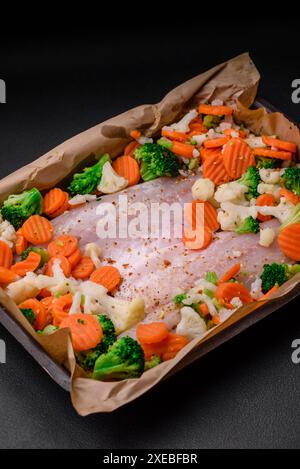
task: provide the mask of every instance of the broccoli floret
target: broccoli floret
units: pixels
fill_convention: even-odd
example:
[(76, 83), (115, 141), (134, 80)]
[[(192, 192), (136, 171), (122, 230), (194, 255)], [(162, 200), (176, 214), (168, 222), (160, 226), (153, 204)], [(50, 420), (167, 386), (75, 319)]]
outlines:
[(255, 198), (259, 196), (257, 189), (258, 184), (261, 182), (259, 171), (256, 167), (250, 166), (250, 168), (249, 166), (244, 174), (237, 182), (244, 185), (248, 187), (248, 190), (245, 196), (248, 200)]
[(259, 228), (259, 223), (256, 219), (251, 216), (250, 216), (246, 218), (245, 219), (235, 230), (235, 232), (239, 234), (252, 233), (256, 233), (259, 231), (260, 227)]
[(30, 308), (20, 308), (20, 310), (24, 316), (28, 321), (31, 325), (34, 325), (36, 318), (36, 317), (32, 309)]
[(177, 176), (179, 171), (180, 165), (178, 158), (171, 151), (164, 147), (158, 144), (152, 143), (147, 143), (136, 149), (134, 153), (136, 159), (141, 165), (140, 169), (141, 173), (141, 176), (144, 181), (148, 181), (159, 177), (166, 176), (173, 177)]
[(142, 347), (133, 339), (129, 337), (122, 337), (115, 342), (109, 349), (108, 353), (102, 354), (97, 360), (93, 372), (93, 378), (102, 381), (111, 381), (138, 377), (143, 373), (145, 361)]
[(183, 293), (177, 295), (173, 298), (173, 302), (177, 305), (178, 305), (182, 304), (183, 300), (185, 300), (187, 298), (187, 294)]
[(111, 161), (109, 154), (104, 154), (96, 164), (90, 167), (85, 168), (81, 173), (74, 174), (73, 179), (68, 188), (68, 190), (72, 195), (83, 194), (81, 195), (88, 194), (94, 192), (101, 179), (102, 174), (102, 170), (105, 163)]
[(116, 341), (116, 335), (115, 328), (111, 320), (105, 315), (98, 315), (97, 318), (102, 328), (103, 334), (102, 340), (98, 346), (90, 350), (76, 354), (77, 361), (81, 367), (87, 370), (93, 370), (96, 361), (99, 357), (101, 355), (108, 352), (109, 347)]
[(272, 169), (276, 168), (280, 166), (281, 162), (279, 159), (270, 158), (259, 156), (257, 156), (256, 159), (256, 167), (259, 169), (263, 169), (261, 168), (268, 169)]
[(209, 115), (205, 115), (203, 119), (203, 123), (206, 128), (209, 129), (217, 127), (220, 123), (222, 119), (222, 116)]
[(47, 250), (42, 248), (32, 247), (28, 247), (21, 255), (21, 261), (26, 260), (30, 252), (34, 252), (40, 255), (41, 256), (41, 260), (38, 268), (41, 268), (44, 264), (48, 262), (50, 258), (50, 256)]
[(42, 196), (39, 191), (35, 188), (32, 189), (17, 195), (10, 195), (3, 205), (1, 211), (2, 216), (4, 220), (8, 220), (14, 227), (15, 229), (19, 229), (22, 225), (31, 215), (38, 214), (42, 213), (43, 200)]
[(296, 166), (288, 168), (284, 171), (284, 172), (283, 176), (282, 176), (284, 184), (287, 189), (291, 191), (298, 196), (300, 196), (300, 168)]
[(155, 355), (153, 355), (150, 360), (146, 361), (145, 364), (144, 370), (146, 371), (155, 367), (161, 363), (162, 361), (162, 360), (159, 356)]
[(300, 222), (300, 203), (298, 203), (292, 210), (292, 211), (289, 217), (288, 216), (280, 226), (280, 230), (291, 224), (299, 224)]
[(214, 284), (217, 285), (218, 281), (218, 277), (216, 273), (212, 271), (210, 271), (206, 273), (205, 278), (206, 281)]
[(296, 264), (292, 265), (272, 263), (273, 264), (265, 264), (263, 267), (263, 271), (260, 277), (262, 281), (262, 289), (263, 293), (267, 293), (270, 289), (276, 285), (280, 286), (300, 271), (300, 264)]

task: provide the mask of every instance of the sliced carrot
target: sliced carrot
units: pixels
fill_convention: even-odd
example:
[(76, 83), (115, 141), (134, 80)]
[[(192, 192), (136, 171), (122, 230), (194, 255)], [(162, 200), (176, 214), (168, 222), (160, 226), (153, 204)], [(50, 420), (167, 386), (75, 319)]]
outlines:
[(200, 114), (215, 115), (219, 116), (230, 115), (233, 113), (233, 109), (231, 107), (227, 106), (216, 106), (204, 104), (200, 104), (198, 110)]
[(245, 172), (249, 166), (255, 166), (256, 164), (255, 158), (252, 150), (243, 139), (237, 138), (231, 138), (226, 144), (223, 148), (223, 159), (226, 170), (229, 175), (232, 179), (236, 179), (241, 177)]
[(296, 261), (300, 261), (300, 223), (296, 224), (292, 224), (288, 225), (279, 232), (278, 239), (278, 243), (279, 247), (283, 254), (284, 254), (291, 259)]
[(206, 148), (202, 147), (200, 151), (200, 154), (203, 162), (205, 159), (212, 156), (215, 157), (222, 157), (222, 153), (220, 148)]
[(115, 159), (112, 164), (113, 168), (119, 176), (124, 177), (128, 182), (129, 186), (135, 185), (139, 182), (140, 178), (140, 172), (139, 165), (135, 159), (130, 156), (125, 155)]
[(175, 357), (179, 351), (187, 345), (189, 341), (188, 341), (187, 337), (174, 333), (169, 333), (165, 350), (163, 352), (162, 356), (162, 360), (165, 361), (169, 360)]
[(169, 332), (168, 328), (166, 324), (162, 322), (154, 322), (150, 323), (142, 323), (137, 326), (136, 331), (136, 335), (139, 342), (145, 344), (151, 344), (160, 342), (168, 336)]
[(45, 194), (43, 202), (43, 211), (46, 215), (50, 215), (58, 210), (64, 204), (65, 200), (65, 192), (64, 192), (59, 188), (54, 188)]
[(129, 156), (134, 156), (134, 151), (142, 145), (138, 143), (138, 142), (134, 140), (127, 145), (124, 150), (124, 155)]
[(219, 315), (217, 314), (215, 314), (212, 318), (212, 323), (215, 325), (217, 325), (221, 323), (221, 320)]
[(271, 147), (275, 147), (280, 150), (284, 150), (285, 151), (294, 153), (298, 150), (296, 144), (288, 141), (286, 141), (272, 137), (264, 135), (265, 136), (262, 136), (263, 143)]
[(16, 239), (15, 248), (16, 254), (20, 256), (23, 252), (23, 251), (27, 249), (28, 245), (28, 243), (26, 239), (23, 234), (18, 234), (18, 231), (16, 234)]
[(70, 210), (69, 198), (69, 194), (66, 192), (64, 192), (64, 201), (63, 203), (58, 210), (54, 212), (49, 215), (51, 218), (55, 218), (61, 215), (68, 210)]
[(47, 296), (49, 297), (42, 298), (40, 301), (40, 302), (44, 307), (47, 313), (52, 313), (53, 306), (55, 299), (53, 296)]
[(130, 132), (130, 136), (134, 139), (136, 140), (140, 138), (141, 136), (141, 132), (138, 130), (133, 130)]
[(161, 358), (163, 353), (166, 349), (168, 342), (168, 335), (164, 340), (158, 343), (147, 344), (143, 343), (141, 345), (143, 349), (145, 357), (146, 360), (150, 360), (153, 355), (155, 355)]
[(186, 158), (194, 158), (194, 152), (195, 148), (193, 145), (175, 141), (172, 141), (172, 146), (170, 149), (173, 153), (179, 156)]
[(286, 198), (289, 201), (293, 204), (296, 205), (300, 202), (300, 197), (295, 194), (287, 189), (283, 188), (281, 188), (279, 192), (279, 195)]
[(170, 138), (168, 139), (175, 140), (181, 142), (186, 142), (188, 138), (187, 134), (182, 132), (178, 132), (174, 130), (164, 129), (162, 129), (161, 133), (163, 137)]
[(51, 257), (58, 256), (56, 255), (61, 255), (67, 257), (71, 256), (76, 250), (78, 247), (78, 240), (75, 236), (67, 235), (60, 235), (51, 242), (48, 246), (48, 251)]
[(71, 255), (67, 257), (68, 260), (70, 264), (72, 270), (73, 269), (79, 264), (81, 257), (82, 257), (81, 252), (79, 248), (77, 248)]
[(13, 254), (12, 250), (8, 245), (7, 243), (1, 240), (0, 241), (0, 266), (4, 267), (8, 269), (12, 266), (13, 258)]
[(37, 314), (35, 324), (34, 322), (34, 326), (35, 330), (40, 331), (42, 331), (47, 325), (51, 324), (53, 318), (51, 313), (45, 309), (44, 305), (40, 301), (41, 308), (39, 313)]
[(206, 303), (203, 303), (199, 305), (199, 309), (201, 313), (205, 316), (209, 315), (209, 309)]
[(41, 290), (40, 291), (38, 295), (40, 298), (44, 299), (52, 296), (51, 292), (48, 289), (44, 288)]
[[(202, 221), (204, 222), (204, 226), (209, 229), (213, 232), (218, 230), (220, 226), (217, 217), (217, 212), (210, 202), (206, 201), (197, 200), (193, 200), (193, 201), (185, 205), (184, 215), (186, 221), (190, 223), (192, 229), (195, 230), (198, 225), (202, 226)], [(197, 214), (199, 219), (197, 221)], [(201, 216), (201, 215), (203, 215), (203, 221)]]
[(226, 282), (227, 282), (236, 276), (240, 270), (241, 266), (240, 263), (237, 263), (228, 270), (219, 281), (219, 284)]
[(259, 299), (259, 301), (268, 299), (269, 297), (279, 289), (279, 286), (278, 285), (274, 285), (266, 294), (262, 295)]
[(254, 155), (258, 156), (269, 157), (284, 160), (291, 160), (292, 158), (292, 153), (287, 151), (279, 150), (278, 151), (266, 148), (255, 148), (253, 151)]
[(45, 275), (52, 276), (53, 276), (53, 265), (56, 261), (60, 261), (60, 266), (65, 276), (68, 277), (71, 275), (71, 266), (69, 261), (67, 257), (60, 255), (55, 256), (51, 257), (47, 265), (47, 269), (46, 270)]
[(68, 317), (68, 314), (73, 302), (73, 296), (70, 294), (69, 294), (61, 296), (59, 299), (54, 300), (52, 306), (51, 313), (53, 317), (53, 325), (57, 327), (59, 327), (59, 326), (61, 322), (64, 318)]
[(2, 284), (6, 285), (17, 280), (18, 278), (18, 276), (12, 271), (4, 267), (0, 266), (0, 284)]
[(246, 138), (248, 133), (243, 130), (236, 130), (232, 128), (228, 128), (228, 129), (223, 130), (223, 133), (227, 136), (232, 137), (232, 133), (237, 133), (240, 138)]
[(20, 304), (18, 306), (19, 309), (32, 309), (33, 312), (33, 314), (34, 312), (36, 319), (40, 312), (44, 312), (45, 310), (44, 306), (40, 301), (35, 298), (31, 298), (33, 299), (28, 299), (23, 302)]
[(70, 315), (61, 321), (59, 328), (69, 328), (71, 332), (72, 339), (74, 351), (78, 352), (88, 350), (96, 347), (100, 343), (103, 336), (103, 332), (98, 320), (94, 317), (96, 316), (79, 313)]
[[(256, 200), (256, 205), (259, 206), (275, 206), (276, 202), (275, 198), (273, 194), (260, 194)], [(259, 221), (263, 222), (265, 221), (269, 221), (272, 217), (269, 215), (263, 215), (259, 213), (258, 213), (257, 217)]]
[(206, 140), (203, 144), (205, 148), (216, 148), (221, 147), (227, 143), (229, 139), (228, 137), (219, 137), (221, 138), (217, 138)]
[(197, 236), (194, 232), (189, 233), (189, 230), (184, 230), (186, 231), (183, 235), (183, 243), (185, 244), (186, 248), (193, 250), (199, 250), (207, 248), (212, 241), (213, 238), (211, 229), (200, 227), (197, 231)]
[(41, 262), (41, 255), (35, 252), (31, 251), (26, 259), (15, 264), (11, 267), (11, 270), (16, 274), (23, 277), (24, 276), (29, 272), (33, 272), (38, 269), (39, 266)]
[(215, 293), (215, 298), (221, 302), (230, 303), (233, 298), (238, 297), (244, 303), (248, 303), (252, 302), (252, 298), (250, 293), (246, 287), (242, 284), (237, 282), (225, 282), (219, 284)]
[(90, 280), (103, 286), (110, 292), (114, 290), (117, 286), (118, 287), (121, 281), (121, 276), (119, 271), (116, 267), (112, 266), (103, 266), (93, 272), (90, 277)]
[(222, 155), (218, 154), (213, 155), (215, 156), (209, 156), (205, 158), (202, 167), (203, 177), (211, 179), (215, 184), (215, 185), (219, 185), (230, 181), (231, 179), (225, 167)]
[(196, 133), (193, 135), (199, 134), (197, 135), (207, 133), (208, 131), (207, 127), (203, 124), (203, 122), (201, 118), (197, 117), (190, 122), (189, 127), (191, 132), (190, 131), (189, 136), (192, 131)]
[(82, 256), (78, 264), (76, 266), (72, 271), (71, 275), (76, 279), (84, 280), (89, 278), (95, 269), (95, 267), (90, 257), (86, 256)]
[(22, 231), (27, 241), (34, 245), (43, 244), (49, 242), (52, 238), (54, 233), (54, 229), (52, 223), (45, 218), (39, 215), (33, 215), (27, 220), (26, 220), (22, 227)]

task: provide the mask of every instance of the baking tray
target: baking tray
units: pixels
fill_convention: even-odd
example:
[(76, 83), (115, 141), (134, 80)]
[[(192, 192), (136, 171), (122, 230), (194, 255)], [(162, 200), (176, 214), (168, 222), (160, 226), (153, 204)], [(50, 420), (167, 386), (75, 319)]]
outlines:
[[(229, 327), (206, 341), (200, 347), (193, 351), (177, 365), (177, 367), (166, 376), (167, 378), (184, 368), (218, 347), (257, 322), (265, 318), (273, 312), (281, 308), (295, 298), (300, 294), (300, 283), (293, 290), (283, 297), (278, 299), (270, 304), (267, 303)], [(23, 347), (48, 374), (55, 382), (65, 390), (69, 392), (71, 388), (71, 379), (69, 371), (54, 361), (43, 349), (20, 325), (4, 308), (0, 306), (0, 322), (9, 332)], [(253, 108), (264, 107), (269, 112), (281, 112), (263, 98), (258, 98), (254, 103)], [(293, 120), (289, 118), (289, 120), (297, 125)]]

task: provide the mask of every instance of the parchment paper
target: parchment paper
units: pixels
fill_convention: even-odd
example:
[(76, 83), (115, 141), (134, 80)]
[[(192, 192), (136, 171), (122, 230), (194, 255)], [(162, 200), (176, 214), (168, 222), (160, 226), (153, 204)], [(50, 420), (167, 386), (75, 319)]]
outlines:
[[(257, 133), (275, 134), (282, 138), (296, 142), (300, 151), (300, 133), (298, 128), (279, 113), (268, 114), (263, 110), (248, 110), (256, 96), (260, 75), (246, 52), (195, 77), (174, 89), (164, 97), (160, 103), (153, 105), (145, 105), (135, 108), (81, 133), (63, 143), (32, 163), (22, 168), (0, 181), (0, 203), (10, 194), (34, 187), (44, 190), (59, 184), (63, 185), (71, 177), (75, 170), (82, 168), (87, 162), (91, 162), (104, 152), (109, 152), (113, 158), (122, 152), (123, 148), (131, 139), (129, 134), (132, 129), (139, 129), (148, 136), (156, 135), (162, 126), (177, 120), (185, 111), (204, 100), (218, 99), (237, 102), (236, 118), (245, 121), (250, 128)], [(203, 338), (194, 340), (178, 354), (176, 358), (144, 373), (141, 378), (112, 383), (106, 383), (87, 379), (81, 369), (76, 365), (70, 337), (67, 330), (61, 330), (50, 336), (38, 336), (15, 305), (0, 288), (0, 302), (6, 309), (44, 348), (57, 362), (68, 367), (72, 375), (71, 399), (75, 408), (80, 415), (86, 415), (98, 412), (110, 412), (135, 399), (153, 387), (172, 371), (176, 371), (183, 359), (188, 364), (190, 351), (194, 350), (201, 344), (250, 313), (261, 305), (257, 303), (243, 307), (221, 325), (207, 332)], [(299, 274), (277, 291), (272, 302), (278, 297), (287, 294), (300, 280)]]

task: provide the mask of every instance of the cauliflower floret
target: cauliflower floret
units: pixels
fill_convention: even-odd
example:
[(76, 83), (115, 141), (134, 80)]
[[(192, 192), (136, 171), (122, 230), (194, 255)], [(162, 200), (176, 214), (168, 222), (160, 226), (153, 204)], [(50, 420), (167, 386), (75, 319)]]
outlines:
[(263, 194), (268, 193), (266, 194), (271, 194), (276, 198), (274, 199), (279, 200), (280, 196), (280, 189), (281, 189), (280, 185), (275, 184), (271, 184), (263, 182), (262, 182), (258, 184), (257, 189), (257, 190), (259, 194)]
[(261, 229), (263, 228), (260, 229), (260, 237), (259, 244), (264, 247), (269, 247), (273, 242), (275, 238), (275, 233), (274, 229), (270, 228)]
[(221, 133), (215, 131), (214, 129), (210, 129), (207, 133), (204, 134), (194, 135), (192, 140), (196, 142), (198, 146), (200, 146), (207, 140), (211, 139), (220, 138), (224, 137), (225, 136)]
[(166, 126), (162, 129), (170, 130), (174, 130), (180, 132), (186, 133), (189, 132), (189, 125), (192, 120), (197, 117), (198, 114), (196, 110), (191, 110), (179, 121), (176, 123), (174, 123), (169, 126)]
[(262, 139), (262, 137), (258, 137), (253, 134), (250, 134), (248, 138), (245, 139), (245, 142), (252, 148), (261, 148), (266, 147)]
[(107, 314), (113, 323), (116, 329), (117, 335), (129, 329), (139, 322), (143, 320), (145, 316), (145, 304), (142, 298), (138, 297), (134, 299), (130, 302), (126, 300), (121, 299), (112, 297), (108, 295), (103, 295), (98, 301), (102, 313)]
[(71, 307), (69, 311), (69, 314), (76, 314), (80, 312), (81, 312), (81, 310), (82, 296), (80, 292), (76, 292), (73, 297), (73, 301)]
[(281, 198), (280, 199), (280, 203), (276, 206), (268, 206), (256, 207), (259, 212), (263, 215), (269, 215), (273, 216), (278, 219), (280, 223), (283, 223), (292, 213), (295, 206), (289, 202), (283, 197)]
[(176, 328), (176, 333), (185, 336), (191, 340), (197, 337), (201, 336), (207, 331), (207, 327), (205, 322), (190, 306), (186, 306), (180, 309), (181, 319)]
[(146, 143), (153, 143), (153, 139), (149, 137), (144, 136), (140, 136), (137, 140), (138, 143), (142, 145)]
[(103, 167), (101, 180), (97, 188), (101, 192), (105, 194), (111, 194), (119, 191), (123, 189), (128, 186), (128, 181), (124, 178), (120, 176), (115, 172), (108, 160)]
[(204, 200), (205, 201), (210, 199), (214, 194), (214, 189), (215, 187), (214, 182), (207, 178), (200, 178), (193, 184), (192, 189), (192, 194), (194, 199)]
[(223, 184), (218, 187), (215, 193), (214, 197), (216, 201), (220, 203), (223, 202), (234, 202), (238, 204), (241, 202), (245, 202), (244, 194), (248, 192), (248, 187), (235, 181)]
[(232, 298), (231, 302), (230, 302), (232, 306), (233, 306), (237, 309), (243, 306), (243, 304), (240, 298), (239, 297), (235, 297), (233, 298)]
[(88, 194), (77, 194), (77, 195), (70, 199), (69, 201), (69, 205), (77, 205), (87, 203), (85, 202), (90, 202), (98, 200), (96, 195)]
[(280, 170), (272, 169), (261, 168), (259, 171), (260, 177), (262, 181), (268, 184), (275, 184), (279, 183), (280, 179)]
[(36, 296), (40, 290), (36, 285), (36, 275), (33, 273), (27, 273), (25, 277), (21, 279), (9, 284), (6, 289), (6, 292), (11, 299), (17, 304), (19, 304), (27, 299), (32, 298)]
[(263, 294), (262, 289), (262, 281), (260, 277), (256, 277), (256, 278), (253, 283), (252, 281), (251, 288), (251, 294), (252, 298), (256, 299), (260, 298)]
[(5, 220), (6, 221), (2, 221), (2, 217), (1, 215), (0, 222), (0, 240), (6, 243), (9, 247), (13, 248), (14, 244), (16, 241), (16, 233), (14, 228), (13, 225), (11, 225), (9, 221)]
[(223, 231), (234, 231), (241, 223), (245, 219), (250, 216), (257, 219), (258, 207), (254, 206), (243, 206), (234, 204), (231, 202), (222, 202), (221, 205), (221, 210), (218, 211), (218, 215), (217, 217)]
[(100, 257), (102, 253), (102, 249), (95, 243), (88, 243), (85, 247), (85, 256), (86, 256), (90, 257), (96, 269), (100, 268), (102, 264), (101, 265)]

